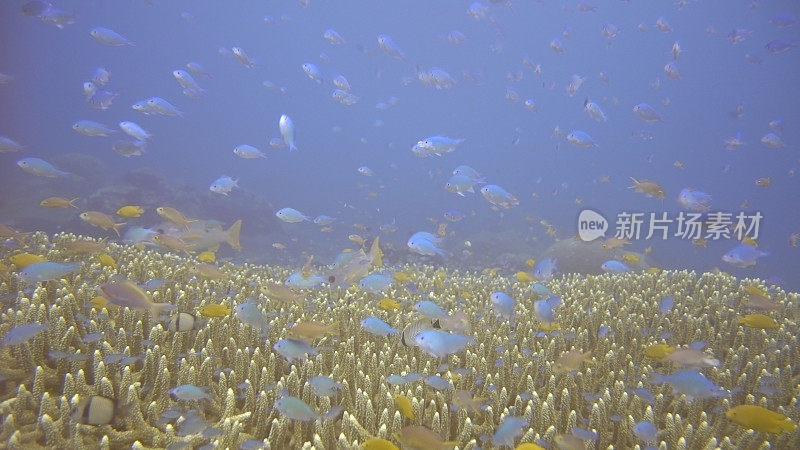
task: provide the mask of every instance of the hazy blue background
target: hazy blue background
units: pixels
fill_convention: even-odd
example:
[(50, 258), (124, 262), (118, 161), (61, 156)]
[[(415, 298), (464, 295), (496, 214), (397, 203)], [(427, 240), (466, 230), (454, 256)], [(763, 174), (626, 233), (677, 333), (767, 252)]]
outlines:
[[(764, 215), (759, 246), (772, 253), (751, 269), (734, 268), (719, 259), (736, 241), (712, 242), (704, 249), (679, 239), (635, 242), (630, 248), (639, 252), (652, 245), (654, 261), (665, 268), (723, 269), (739, 276), (780, 277), (788, 288), (799, 289), (800, 251), (787, 244), (791, 233), (800, 233), (798, 177), (790, 174), (798, 165), (798, 48), (771, 55), (763, 46), (775, 38), (799, 44), (797, 25), (781, 28), (769, 22), (777, 14), (800, 15), (797, 1), (693, 1), (681, 8), (674, 1), (595, 1), (596, 11), (580, 12), (576, 1), (522, 1), (488, 6), (487, 17), (477, 20), (467, 14), (470, 1), (312, 1), (306, 9), (299, 2), (127, 1), (59, 1), (56, 6), (77, 13), (77, 22), (60, 29), (19, 13), (20, 0), (0, 3), (0, 71), (16, 77), (0, 88), (0, 133), (26, 146), (25, 152), (0, 154), (0, 199), (12, 197), (30, 176), (14, 165), (23, 155), (50, 159), (62, 153), (82, 152), (103, 160), (114, 172), (149, 166), (170, 177), (185, 180), (207, 196), (209, 184), (223, 173), (240, 179), (241, 188), (262, 194), (275, 208), (262, 211), (271, 220), (275, 210), (288, 205), (312, 216), (323, 213), (339, 218), (328, 235), (311, 223), (283, 224), (275, 239), (290, 247), (283, 253), (267, 245), (247, 250), (294, 263), (303, 251), (334, 254), (347, 245), (350, 232), (373, 237), (379, 225), (397, 218), (399, 231), (381, 238), (400, 250), (411, 232), (436, 229), (427, 218), (442, 220), (442, 212), (453, 207), (474, 216), (450, 225), (444, 247), (455, 256), (448, 262), (457, 265), (464, 240), (492, 232), (536, 258), (552, 241), (537, 222), (543, 219), (557, 227), (559, 239), (573, 236), (578, 211), (591, 206), (613, 220), (618, 211), (678, 212), (677, 194), (687, 186), (713, 194), (713, 209), (737, 213), (745, 200)], [(110, 150), (115, 138), (89, 138), (71, 130), (72, 122), (87, 118), (115, 127), (120, 120), (133, 120), (154, 135), (146, 155), (125, 159)], [(520, 206), (499, 214), (478, 194), (462, 198), (442, 189), (453, 168), (466, 163), (519, 198)], [(121, 93), (108, 111), (92, 110), (84, 101), (81, 85), (99, 65), (113, 73), (108, 89)], [(191, 61), (201, 62), (214, 78), (195, 78), (207, 92), (199, 99), (184, 97), (171, 72)], [(415, 141), (438, 134), (467, 139), (454, 153), (419, 160), (410, 150)], [(129, 106), (151, 96), (162, 96), (186, 113), (183, 119), (142, 115)], [(270, 149), (268, 139), (279, 136), (278, 117), (286, 112), (295, 121), (298, 152)], [(415, 65), (425, 70), (438, 65), (460, 81), (452, 90), (436, 90), (417, 81)], [(331, 99), (331, 72), (345, 74), (360, 102), (346, 107)], [(109, 27), (135, 42), (135, 47), (110, 47), (94, 41), (88, 31), (95, 26)], [(556, 125), (564, 132), (583, 129), (600, 143), (598, 148), (576, 148), (552, 134)], [(632, 192), (629, 177), (659, 181), (667, 193), (664, 202)], [(785, 148), (769, 149), (759, 142), (775, 118), (783, 120)], [(406, 62), (389, 57), (377, 47), (377, 34), (389, 34), (406, 54)], [(266, 160), (241, 160), (232, 154), (233, 147), (246, 142), (269, 154)], [(649, 125), (632, 113), (633, 104), (649, 102), (665, 119)], [(676, 62), (683, 78), (671, 81), (663, 71), (676, 40), (684, 51)], [(217, 49), (241, 46), (259, 65), (250, 70)], [(609, 120), (598, 124), (582, 110), (586, 96), (601, 105)], [(322, 86), (310, 80), (300, 68), (305, 61), (318, 65), (327, 79)], [(347, 44), (333, 47), (321, 37), (328, 27), (340, 32)], [(588, 79), (572, 98), (564, 89), (573, 73)], [(734, 46), (726, 37), (735, 28), (752, 29), (752, 35)], [(747, 146), (726, 151), (723, 140), (740, 132)], [(446, 33), (457, 29), (469, 38), (463, 47), (448, 43)], [(612, 40), (600, 34), (604, 23), (613, 23), (621, 32)], [(479, 86), (461, 76), (464, 69), (483, 74), (484, 83)], [(104, 231), (81, 224), (74, 232), (105, 237)], [(374, 105), (395, 95), (397, 106), (381, 112)], [(287, 88), (288, 96), (261, 86), (265, 79)], [(544, 70), (540, 78), (522, 63), (525, 56)], [(548, 45), (553, 38), (560, 39), (567, 51), (557, 55)], [(662, 16), (675, 31), (663, 34), (654, 24)], [(32, 229), (36, 227), (12, 216), (1, 220)], [(377, 176), (365, 178), (355, 170), (366, 164)], [(645, 142), (631, 136), (643, 129), (655, 138)], [(505, 99), (507, 87), (520, 94), (517, 104)], [(151, 213), (133, 224), (152, 225), (158, 219)], [(539, 112), (531, 114), (522, 103), (534, 98)], [(772, 177), (772, 187), (755, 186), (758, 177)], [(190, 211), (190, 215), (216, 218), (215, 211)], [(742, 102), (745, 114), (736, 120), (730, 113)], [(372, 227), (367, 233), (351, 227), (356, 222)], [(761, 64), (745, 60), (747, 53), (761, 57)], [(509, 82), (506, 75), (519, 73), (522, 80)], [(244, 224), (242, 241), (253, 240)], [(598, 78), (601, 71), (609, 75), (609, 84)], [(191, 13), (193, 21), (183, 20), (181, 11)], [(230, 223), (237, 217), (216, 217)], [(608, 174), (609, 183), (596, 182)]]

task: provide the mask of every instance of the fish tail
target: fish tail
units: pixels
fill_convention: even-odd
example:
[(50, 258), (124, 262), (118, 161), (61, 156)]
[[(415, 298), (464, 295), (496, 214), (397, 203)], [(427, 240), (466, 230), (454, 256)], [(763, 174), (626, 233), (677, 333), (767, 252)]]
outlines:
[(68, 205), (74, 208), (78, 208), (77, 207), (74, 203), (75, 202), (78, 200), (79, 200), (80, 197), (76, 197), (68, 201)]
[(298, 150), (297, 146), (293, 143), (291, 143), (290, 146), (289, 150), (291, 151), (295, 151)]
[(382, 266), (382, 259), (383, 253), (379, 246), (379, 236), (377, 236), (371, 245), (370, 251), (369, 252), (369, 256), (372, 260), (372, 264), (377, 267)]
[(171, 307), (172, 305), (168, 303), (154, 303), (149, 309), (151, 316), (155, 322), (160, 315), (167, 310), (167, 308)]
[(120, 238), (121, 238), (120, 231), (119, 233), (118, 227), (125, 225), (127, 224), (125, 223), (117, 223), (112, 225), (112, 228), (118, 236)]
[(231, 226), (226, 232), (228, 237), (227, 242), (232, 248), (238, 251), (242, 251), (242, 248), (239, 241), (239, 237), (241, 229), (242, 220), (240, 219), (231, 225)]

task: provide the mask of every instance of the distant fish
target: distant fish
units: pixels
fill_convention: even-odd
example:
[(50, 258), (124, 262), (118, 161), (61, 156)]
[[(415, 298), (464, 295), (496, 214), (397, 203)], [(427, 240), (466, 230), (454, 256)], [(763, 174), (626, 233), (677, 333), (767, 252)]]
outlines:
[(231, 191), (235, 188), (239, 188), (238, 183), (239, 179), (234, 179), (231, 177), (226, 175), (222, 175), (211, 184), (209, 188), (210, 191), (219, 194), (223, 195), (228, 196)]
[(551, 280), (557, 271), (557, 259), (548, 257), (542, 259), (535, 265), (533, 273), (535, 278), (542, 281), (547, 281)]
[(653, 107), (646, 103), (639, 103), (633, 107), (633, 112), (639, 117), (646, 122), (650, 123), (663, 120), (663, 118)]
[(312, 219), (308, 216), (295, 209), (289, 207), (285, 207), (276, 212), (275, 215), (281, 220), (288, 223), (296, 223), (304, 221), (312, 221)]
[(769, 255), (770, 254), (749, 245), (740, 245), (732, 249), (722, 256), (722, 260), (727, 263), (740, 268), (755, 267), (758, 258)]
[(25, 343), (36, 336), (40, 333), (48, 329), (47, 325), (36, 323), (29, 323), (31, 324), (20, 325), (12, 328), (5, 334), (0, 342), (0, 347), (12, 345), (17, 345)]
[(96, 27), (90, 30), (90, 35), (99, 42), (113, 46), (132, 46), (135, 44), (118, 33), (110, 29), (102, 27)]
[(295, 128), (292, 119), (288, 115), (284, 114), (279, 118), (279, 127), (280, 133), (284, 142), (289, 148), (290, 151), (294, 151), (298, 149), (295, 143)]
[(39, 158), (29, 157), (31, 158), (24, 158), (17, 161), (17, 165), (25, 171), (33, 175), (48, 178), (55, 178), (72, 174), (69, 172), (63, 171), (58, 169), (51, 164)]
[(333, 45), (340, 45), (345, 43), (345, 41), (339, 33), (335, 30), (330, 28), (325, 30), (323, 34), (323, 38), (329, 43)]
[(104, 125), (100, 123), (89, 120), (80, 120), (72, 124), (73, 130), (84, 135), (89, 136), (108, 136), (111, 134), (116, 132), (116, 130), (111, 129)]
[(481, 192), (482, 196), (490, 203), (501, 208), (508, 209), (514, 206), (518, 206), (519, 202), (517, 198), (498, 185), (490, 184), (482, 187)]
[(385, 34), (382, 34), (377, 36), (378, 47), (388, 55), (401, 60), (405, 60), (405, 54), (400, 48), (393, 40), (391, 37)]
[(237, 156), (243, 159), (266, 158), (266, 154), (265, 154), (255, 147), (247, 144), (240, 144), (234, 148), (233, 153)]
[(574, 130), (568, 134), (566, 138), (569, 143), (577, 147), (597, 147), (598, 145), (597, 141), (592, 138), (589, 134), (581, 130)]

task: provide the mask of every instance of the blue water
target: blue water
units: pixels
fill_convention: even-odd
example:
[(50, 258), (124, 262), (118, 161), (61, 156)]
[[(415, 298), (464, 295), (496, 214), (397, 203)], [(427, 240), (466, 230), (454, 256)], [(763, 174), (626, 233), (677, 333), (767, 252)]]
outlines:
[[(738, 243), (733, 240), (711, 242), (703, 249), (678, 238), (633, 241), (631, 251), (653, 247), (652, 259), (661, 267), (706, 270), (716, 267), (742, 277), (778, 278), (786, 288), (800, 288), (798, 248), (790, 246), (790, 235), (800, 232), (798, 205), (798, 132), (797, 47), (772, 55), (764, 46), (773, 39), (800, 44), (799, 25), (779, 27), (769, 21), (778, 15), (800, 17), (797, 2), (703, 1), (680, 6), (671, 2), (595, 2), (596, 10), (582, 13), (577, 2), (512, 2), (487, 6), (486, 17), (475, 19), (466, 13), (471, 2), (341, 2), (312, 0), (305, 9), (299, 2), (128, 1), (60, 1), (55, 6), (76, 13), (76, 22), (61, 29), (20, 13), (21, 1), (2, 2), (0, 71), (15, 78), (0, 87), (0, 133), (26, 146), (21, 152), (0, 154), (0, 208), (2, 221), (24, 230), (57, 231), (11, 200), (33, 188), (42, 195), (89, 196), (92, 192), (58, 192), (51, 180), (37, 180), (14, 165), (17, 159), (33, 155), (52, 162), (65, 153), (84, 153), (104, 163), (110, 183), (129, 170), (148, 167), (197, 191), (197, 196), (216, 196), (207, 187), (223, 173), (241, 180), (230, 201), (248, 191), (264, 198), (270, 205), (248, 213), (273, 221), (275, 211), (288, 205), (309, 215), (326, 214), (338, 218), (329, 234), (310, 223), (276, 224), (273, 236), (256, 236), (243, 224), (244, 252), (284, 261), (302, 260), (301, 253), (335, 254), (350, 243), (347, 234), (378, 235), (377, 227), (396, 218), (399, 230), (381, 239), (411, 260), (432, 261), (407, 252), (404, 241), (416, 230), (435, 231), (444, 211), (456, 207), (469, 217), (449, 226), (444, 246), (455, 258), (437, 264), (471, 264), (462, 252), (464, 241), (494, 233), (535, 258), (554, 241), (539, 223), (542, 219), (556, 227), (558, 239), (570, 239), (576, 232), (577, 214), (586, 206), (601, 212), (613, 222), (618, 212), (667, 212), (672, 218), (682, 209), (676, 200), (681, 188), (692, 187), (712, 194), (712, 211), (762, 213), (759, 247), (771, 253), (751, 268), (731, 267), (719, 258)], [(120, 137), (86, 137), (71, 130), (73, 121), (89, 118), (115, 128), (118, 121), (133, 120), (154, 135), (144, 156), (124, 159), (110, 149)], [(462, 198), (442, 188), (454, 166), (468, 164), (519, 198), (519, 206), (498, 213), (478, 192)], [(120, 94), (107, 111), (93, 110), (85, 103), (81, 86), (96, 66), (112, 72), (107, 88)], [(196, 100), (183, 95), (171, 72), (191, 61), (200, 62), (214, 78), (194, 77), (206, 93)], [(436, 134), (465, 139), (455, 152), (420, 160), (410, 150), (417, 141)], [(143, 115), (129, 106), (151, 96), (163, 97), (185, 113), (182, 118)], [(268, 140), (279, 136), (278, 119), (283, 113), (293, 117), (298, 152), (269, 148)], [(420, 83), (416, 68), (441, 67), (459, 81), (452, 89), (438, 90)], [(350, 107), (331, 98), (333, 72), (345, 75), (360, 100)], [(134, 47), (111, 47), (93, 40), (88, 31), (95, 26), (109, 27), (134, 42)], [(629, 189), (631, 178), (656, 180), (664, 188), (666, 199), (648, 198)], [(576, 129), (588, 132), (599, 146), (579, 149), (553, 133), (556, 126), (565, 134)], [(772, 149), (759, 143), (773, 120), (782, 120), (784, 148)], [(232, 148), (245, 142), (269, 154), (266, 160), (242, 160), (233, 155)], [(407, 56), (403, 62), (378, 49), (378, 34), (388, 34)], [(650, 125), (632, 113), (633, 106), (646, 101), (664, 117)], [(259, 64), (250, 70), (218, 49), (239, 46)], [(676, 62), (682, 77), (673, 81), (663, 72), (676, 40), (683, 51)], [(63, 229), (96, 236), (109, 234), (66, 216)], [(600, 105), (609, 120), (596, 123), (582, 108), (587, 97)], [(326, 83), (314, 83), (300, 68), (307, 61), (321, 68)], [(347, 43), (334, 47), (321, 37), (328, 27), (338, 31)], [(572, 98), (564, 89), (574, 73), (587, 79)], [(727, 151), (723, 141), (740, 131), (746, 146)], [(129, 224), (148, 226), (161, 220), (150, 210)], [(189, 216), (235, 221), (212, 210), (186, 212)], [(726, 38), (735, 27), (753, 32), (736, 45)], [(468, 36), (465, 45), (452, 45), (445, 36), (454, 29)], [(600, 34), (606, 22), (621, 30), (613, 40)], [(397, 105), (382, 112), (375, 103), (397, 97)], [(567, 51), (556, 54), (548, 44), (557, 37)], [(367, 179), (355, 170), (365, 164), (377, 174)], [(464, 70), (482, 75), (481, 85), (464, 78)], [(660, 16), (674, 29), (664, 33), (655, 26)], [(262, 86), (264, 79), (286, 89), (287, 94)], [(540, 76), (522, 62), (526, 58), (543, 69)], [(771, 177), (771, 187), (757, 187), (756, 178)], [(520, 94), (518, 103), (505, 99), (508, 88)], [(532, 113), (522, 103), (533, 98), (539, 111)], [(278, 241), (290, 247), (282, 252), (267, 245)], [(643, 131), (653, 136), (649, 141), (631, 135)], [(762, 62), (747, 61), (745, 54), (756, 55)], [(368, 232), (353, 227), (354, 222), (366, 225)], [(731, 116), (743, 104), (743, 115)]]

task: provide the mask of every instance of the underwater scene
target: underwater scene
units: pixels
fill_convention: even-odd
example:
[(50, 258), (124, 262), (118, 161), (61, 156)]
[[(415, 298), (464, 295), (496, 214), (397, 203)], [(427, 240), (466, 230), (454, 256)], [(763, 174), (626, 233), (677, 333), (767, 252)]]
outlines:
[(800, 55), (800, 3), (788, 0), (537, 0), (359, 1), (309, 0), (5, 0), (0, 6), (0, 448), (17, 449), (800, 449), (800, 153)]

